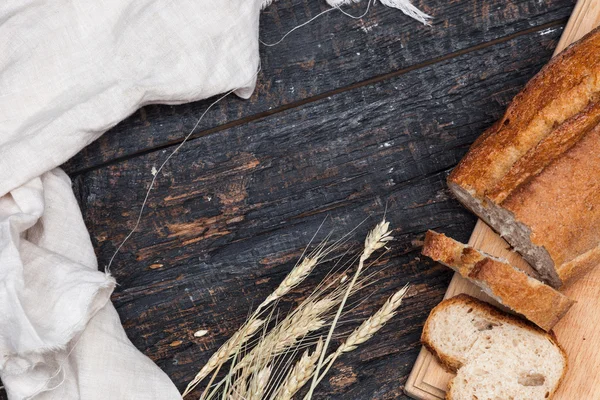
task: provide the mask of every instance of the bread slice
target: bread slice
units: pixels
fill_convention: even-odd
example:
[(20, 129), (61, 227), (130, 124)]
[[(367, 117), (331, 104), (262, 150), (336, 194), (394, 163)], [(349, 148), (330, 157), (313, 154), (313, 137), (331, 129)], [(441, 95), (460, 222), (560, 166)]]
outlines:
[(561, 383), (567, 368), (567, 357), (553, 336), (519, 318), (506, 314), (488, 304), (466, 295), (462, 294), (455, 297), (445, 300), (432, 310), (425, 324), (422, 336), (422, 343), (452, 372), (456, 372), (456, 376), (451, 380), (446, 396), (446, 400), (526, 400), (547, 400), (551, 398)]
[(433, 231), (428, 231), (426, 235), (422, 253), (427, 256), (453, 269), (478, 286), (487, 294), (501, 304), (520, 314), (544, 330), (549, 331), (565, 314), (575, 302), (547, 285), (529, 276), (522, 271), (512, 266), (505, 261), (486, 254)]
[(448, 185), (457, 198), (505, 238), (538, 272), (541, 278), (556, 288), (600, 263), (600, 125), (600, 28), (597, 28), (551, 60), (512, 101), (503, 118), (480, 137), (448, 178)]

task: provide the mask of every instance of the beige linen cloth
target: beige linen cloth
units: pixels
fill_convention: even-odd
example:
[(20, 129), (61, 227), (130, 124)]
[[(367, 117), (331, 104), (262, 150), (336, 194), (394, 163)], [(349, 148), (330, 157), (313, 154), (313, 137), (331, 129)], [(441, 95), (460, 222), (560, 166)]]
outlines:
[(260, 0), (185, 0), (171, 1), (133, 0), (5, 0), (0, 3), (0, 376), (10, 399), (104, 400), (133, 399), (181, 399), (179, 393), (169, 378), (128, 340), (109, 297), (116, 283), (111, 277), (99, 271), (95, 255), (68, 177), (57, 167), (128, 115), (147, 103), (182, 103), (205, 98), (237, 88), (239, 96), (248, 97), (252, 92), (258, 64), (258, 27)]
[[(107, 130), (147, 103), (186, 103), (232, 90), (245, 99), (253, 92), (259, 62), (258, 47), (258, 24), (261, 5), (270, 4), (270, 0), (2, 0), (0, 4), (0, 376), (10, 399), (60, 400), (181, 399), (178, 391), (166, 375), (128, 341), (110, 297), (115, 285), (114, 279), (99, 271), (93, 248), (67, 175), (58, 167)], [(415, 19), (425, 22), (427, 16), (414, 8), (407, 0), (380, 0), (383, 4), (398, 8)], [(332, 5), (352, 2), (348, 0), (327, 0)]]

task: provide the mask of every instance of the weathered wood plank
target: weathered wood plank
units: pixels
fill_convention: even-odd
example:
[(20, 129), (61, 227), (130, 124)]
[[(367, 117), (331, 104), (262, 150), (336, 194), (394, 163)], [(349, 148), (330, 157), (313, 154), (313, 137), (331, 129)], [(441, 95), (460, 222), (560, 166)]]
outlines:
[[(158, 179), (138, 234), (123, 249), (111, 271), (120, 283), (113, 298), (128, 334), (136, 346), (155, 360), (181, 388), (243, 321), (252, 305), (263, 299), (284, 276), (327, 214), (329, 218), (322, 236), (331, 228), (343, 233), (356, 226), (366, 215), (374, 215), (371, 224), (381, 215), (386, 204), (397, 237), (373, 297), (356, 310), (366, 317), (394, 290), (410, 280), (415, 286), (400, 312), (368, 345), (342, 358), (332, 375), (320, 388), (317, 398), (348, 399), (389, 399), (402, 397), (402, 386), (417, 355), (420, 330), (429, 310), (441, 299), (452, 273), (417, 256), (424, 230), (439, 229), (465, 241), (476, 219), (449, 196), (444, 178), (483, 129), (497, 119), (512, 96), (550, 57), (562, 29), (558, 27), (522, 36), (380, 82), (361, 87), (189, 142)], [(153, 167), (161, 163), (170, 147), (82, 174), (73, 181), (102, 266), (134, 221)], [(193, 338), (193, 332), (204, 327), (211, 331), (206, 337)], [(354, 243), (358, 245), (369, 224), (361, 226)], [(308, 283), (313, 285), (325, 271), (319, 271)], [(295, 294), (300, 297), (307, 292), (306, 286)]]
[[(288, 37), (281, 44), (274, 47), (261, 47), (262, 70), (255, 95), (248, 102), (230, 96), (208, 114), (197, 132), (198, 136), (234, 123), (241, 123), (262, 114), (272, 112), (388, 73), (398, 72), (416, 65), (555, 21), (566, 21), (573, 7), (573, 0), (491, 0), (487, 1), (475, 0), (450, 1), (446, 0), (422, 0), (415, 3), (435, 17), (432, 27), (425, 27), (411, 20), (398, 11), (375, 4), (369, 14), (360, 20), (353, 20), (338, 12), (330, 12)], [(180, 106), (147, 106), (120, 124), (79, 154), (64, 167), (71, 173), (99, 165), (115, 159), (158, 148), (179, 140), (187, 134), (209, 102), (204, 101)], [(281, 0), (268, 8), (262, 15), (260, 37), (267, 42), (274, 42), (296, 25), (311, 18), (327, 8), (323, 0)], [(367, 5), (365, 0), (348, 8), (353, 14), (360, 15)]]

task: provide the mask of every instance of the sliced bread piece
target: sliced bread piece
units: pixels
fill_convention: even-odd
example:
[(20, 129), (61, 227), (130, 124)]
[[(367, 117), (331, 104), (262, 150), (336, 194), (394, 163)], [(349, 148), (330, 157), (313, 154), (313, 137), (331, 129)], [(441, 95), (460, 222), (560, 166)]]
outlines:
[(447, 183), (458, 199), (479, 216), (514, 247), (538, 272), (543, 280), (557, 288), (569, 280), (582, 275), (588, 270), (600, 264), (600, 126), (600, 29), (599, 27), (551, 60), (512, 101), (503, 118), (481, 136), (450, 175)]
[(433, 309), (425, 324), (422, 336), (422, 342), (450, 371), (458, 373), (451, 382), (445, 399), (452, 400), (546, 400), (551, 398), (561, 383), (567, 368), (567, 357), (553, 336), (519, 318), (507, 314), (488, 304), (463, 294), (444, 301)]
[(505, 261), (486, 254), (433, 231), (428, 231), (426, 235), (422, 253), (427, 256), (453, 269), (478, 286), (487, 294), (501, 304), (520, 314), (543, 329), (549, 331), (565, 314), (574, 303), (574, 301), (547, 285), (529, 276)]

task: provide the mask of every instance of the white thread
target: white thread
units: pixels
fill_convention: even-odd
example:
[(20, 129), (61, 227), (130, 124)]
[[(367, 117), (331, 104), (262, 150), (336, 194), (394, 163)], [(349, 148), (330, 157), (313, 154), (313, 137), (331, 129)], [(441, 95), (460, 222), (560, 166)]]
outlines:
[(260, 39), (259, 40), (260, 43), (268, 47), (271, 47), (279, 44), (290, 34), (296, 30), (304, 26), (308, 25), (308, 24), (324, 14), (334, 10), (337, 8), (330, 8), (318, 14), (307, 21), (293, 28), (281, 37), (281, 39), (274, 43), (269, 44), (264, 42)]
[(398, 9), (406, 15), (424, 24), (429, 26), (431, 25), (430, 21), (432, 18), (431, 16), (423, 12), (412, 4), (410, 0), (379, 0), (382, 4), (389, 7)]
[(362, 18), (367, 15), (368, 11), (369, 12), (371, 4), (372, 5), (373, 0), (369, 0), (367, 4), (367, 7), (364, 13), (359, 16), (354, 16), (345, 11), (341, 9), (341, 5), (334, 8), (338, 9), (342, 14), (343, 14), (353, 19), (358, 19)]
[(365, 16), (369, 11), (371, 5), (374, 0), (369, 0), (366, 11), (362, 15), (358, 16), (354, 16), (343, 10), (339, 6), (335, 6), (324, 11), (316, 15), (302, 24), (296, 26), (282, 36), (277, 42), (273, 43), (266, 43), (259, 39), (259, 42), (263, 45), (268, 47), (272, 47), (281, 43), (285, 38), (296, 30), (307, 25), (316, 19), (325, 14), (331, 11), (338, 10), (343, 14), (353, 19), (359, 19)]
[[(232, 93), (241, 88), (234, 88), (224, 94), (212, 103), (209, 106), (201, 115), (194, 126), (184, 138), (184, 140), (173, 150), (156, 171), (156, 173), (153, 172), (153, 177), (141, 206), (135, 225), (117, 248), (110, 259), (105, 271), (108, 274), (110, 274), (110, 268), (116, 256), (124, 245), (138, 228), (147, 202), (151, 191), (159, 174), (170, 159), (174, 156), (193, 134), (208, 111), (215, 105)], [(251, 77), (251, 81), (256, 78), (261, 69), (260, 60), (259, 62), (259, 66), (255, 74)]]
[[(62, 372), (62, 379), (55, 386), (51, 387), (44, 387), (34, 394), (23, 399), (25, 400), (29, 400), (41, 393), (47, 391), (51, 391), (56, 389), (62, 385), (65, 382), (66, 378), (66, 374), (62, 368), (62, 364), (57, 371), (59, 372), (52, 377), (52, 378), (48, 379), (48, 380), (45, 385), (47, 385), (50, 381), (52, 379), (56, 376), (61, 372)], [(66, 358), (64, 361), (66, 362)]]
[[(426, 25), (430, 25), (429, 20), (433, 18), (420, 10), (412, 4), (411, 0), (379, 0), (379, 2), (385, 6), (397, 9), (406, 15)], [(327, 0), (327, 3), (334, 7), (340, 7), (345, 4), (349, 4), (353, 2), (358, 2), (361, 0)]]
[[(76, 341), (63, 360), (59, 364), (57, 369), (55, 373), (49, 377), (41, 388), (37, 391), (31, 395), (22, 400), (29, 400), (41, 393), (47, 391), (53, 390), (57, 388), (65, 382), (66, 378), (66, 373), (64, 373), (63, 368), (64, 364), (68, 361), (68, 359), (80, 341), (83, 335), (83, 330), (79, 335)], [(61, 381), (55, 386), (51, 388), (47, 388), (47, 386), (57, 375), (63, 372), (63, 377)]]

